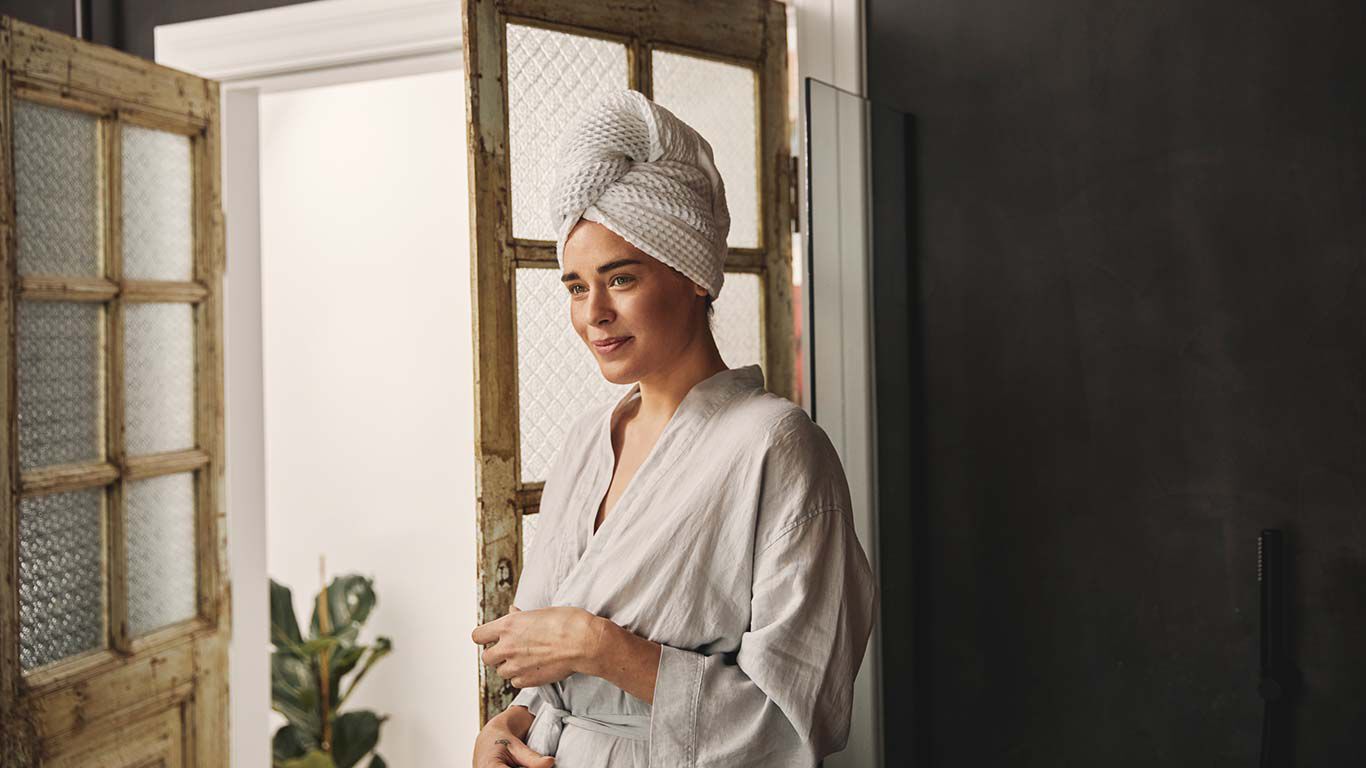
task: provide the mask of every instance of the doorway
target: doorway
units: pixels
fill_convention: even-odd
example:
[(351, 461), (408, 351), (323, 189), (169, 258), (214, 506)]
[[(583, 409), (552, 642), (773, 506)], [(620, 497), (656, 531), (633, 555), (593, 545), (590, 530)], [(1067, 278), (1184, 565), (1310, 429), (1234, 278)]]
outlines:
[(362, 637), (391, 636), (395, 649), (369, 674), (345, 708), (386, 714), (378, 749), (391, 764), (435, 765), (471, 751), (478, 725), (476, 697), (451, 696), (451, 691), (477, 691), (478, 647), (462, 640), (476, 620), (470, 351), (470, 304), (464, 111), (457, 3), (311, 3), (159, 27), (156, 32), (157, 62), (220, 80), (223, 94), (224, 189), (229, 255), (225, 279), (228, 498), (234, 629), (230, 668), (233, 763), (253, 767), (269, 764), (271, 735), (283, 719), (271, 711), (267, 575), (292, 588), (297, 615), (307, 622), (320, 581), (319, 554), (326, 552), (328, 577), (352, 571), (373, 578), (378, 601)]

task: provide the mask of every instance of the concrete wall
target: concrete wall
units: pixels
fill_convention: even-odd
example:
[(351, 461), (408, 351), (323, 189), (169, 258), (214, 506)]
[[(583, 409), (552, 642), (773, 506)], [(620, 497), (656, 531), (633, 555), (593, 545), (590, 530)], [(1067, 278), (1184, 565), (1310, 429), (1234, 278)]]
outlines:
[(1366, 7), (1356, 0), (1308, 2), (1099, 3), (1076, 0), (868, 0), (868, 80), (871, 99), (910, 114), (904, 147), (911, 180), (899, 205), (881, 200), (875, 230), (904, 227), (902, 292), (913, 309), (900, 323), (913, 435), (898, 463), (916, 483), (883, 509), (883, 551), (910, 552), (915, 563), (883, 610), (888, 656), (901, 628), (913, 627), (915, 674), (902, 709), (889, 702), (886, 722), (906, 722), (902, 738), (889, 738), (887, 765), (973, 766), (1256, 765), (1259, 740), (1257, 534), (1264, 526), (1286, 529), (1291, 561), (1292, 649), (1304, 676), (1295, 715), (1298, 765), (1348, 765), (1366, 750), (1366, 460), (1366, 133)]

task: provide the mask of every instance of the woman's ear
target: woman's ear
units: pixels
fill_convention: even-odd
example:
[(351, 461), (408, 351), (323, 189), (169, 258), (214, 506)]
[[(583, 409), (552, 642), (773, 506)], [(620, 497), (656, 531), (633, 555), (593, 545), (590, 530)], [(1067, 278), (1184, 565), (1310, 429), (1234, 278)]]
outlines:
[(707, 289), (699, 284), (693, 283), (694, 291), (695, 295), (701, 296), (705, 296), (709, 293)]

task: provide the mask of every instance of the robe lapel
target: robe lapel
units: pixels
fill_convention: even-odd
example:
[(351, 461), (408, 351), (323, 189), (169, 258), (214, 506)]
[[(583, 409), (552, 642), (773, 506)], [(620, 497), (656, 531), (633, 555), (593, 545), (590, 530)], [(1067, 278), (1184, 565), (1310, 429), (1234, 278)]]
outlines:
[(572, 509), (566, 510), (568, 520), (573, 521), (574, 543), (565, 545), (576, 547), (574, 563), (555, 589), (553, 605), (575, 604), (582, 597), (580, 581), (591, 578), (592, 562), (611, 549), (616, 540), (615, 533), (624, 526), (623, 519), (636, 514), (639, 507), (646, 500), (659, 477), (674, 470), (694, 444), (693, 436), (731, 398), (743, 392), (763, 387), (763, 372), (758, 364), (718, 372), (697, 384), (688, 392), (596, 534), (592, 530), (598, 507), (610, 485), (615, 466), (615, 453), (612, 446), (612, 427), (619, 411), (640, 392), (638, 383), (621, 397), (600, 423), (591, 450), (595, 452), (593, 477), (580, 482), (576, 493), (571, 496)]

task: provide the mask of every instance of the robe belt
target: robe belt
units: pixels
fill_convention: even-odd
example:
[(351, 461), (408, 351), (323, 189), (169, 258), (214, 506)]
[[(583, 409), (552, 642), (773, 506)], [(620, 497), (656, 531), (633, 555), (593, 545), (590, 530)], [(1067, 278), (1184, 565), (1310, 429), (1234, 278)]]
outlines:
[(555, 756), (564, 726), (571, 726), (637, 741), (649, 741), (651, 715), (614, 714), (612, 713), (576, 714), (566, 710), (556, 685), (541, 686), (543, 700), (537, 712), (526, 741), (529, 747), (544, 755)]

